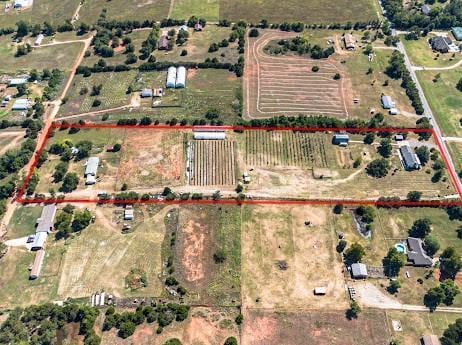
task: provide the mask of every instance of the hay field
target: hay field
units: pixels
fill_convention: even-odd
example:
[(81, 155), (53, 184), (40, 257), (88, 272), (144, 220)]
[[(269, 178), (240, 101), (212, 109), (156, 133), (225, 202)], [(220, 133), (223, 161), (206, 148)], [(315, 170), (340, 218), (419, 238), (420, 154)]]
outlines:
[[(244, 81), (245, 115), (249, 118), (262, 118), (280, 115), (316, 115), (323, 114), (343, 118), (348, 114), (346, 107), (343, 85), (343, 79), (336, 80), (332, 79), (336, 73), (341, 73), (340, 67), (330, 59), (315, 60), (308, 58), (289, 56), (269, 56), (262, 50), (268, 42), (275, 40), (296, 37), (296, 33), (288, 33), (271, 30), (264, 30), (257, 39), (247, 39), (246, 62)], [(319, 66), (319, 72), (312, 72), (313, 66)]]
[(96, 291), (102, 289), (117, 296), (129, 296), (133, 293), (125, 287), (125, 278), (131, 269), (138, 268), (146, 272), (148, 284), (146, 288), (139, 289), (134, 292), (137, 296), (160, 296), (162, 289), (162, 284), (158, 277), (161, 271), (161, 245), (165, 235), (164, 217), (169, 208), (140, 207), (135, 209), (135, 221), (131, 223), (133, 232), (122, 234), (121, 214), (124, 210), (113, 207), (100, 207), (95, 210), (96, 222), (83, 231), (80, 235), (68, 240), (58, 287), (58, 295), (63, 298), (68, 297), (82, 297), (87, 296)]
[[(307, 207), (263, 206), (244, 207), (241, 239), (242, 247), (242, 304), (249, 308), (269, 308), (287, 310), (293, 310), (299, 308), (321, 308), (342, 309), (346, 307), (347, 303), (342, 272), (342, 264), (339, 256), (335, 251), (336, 239), (335, 230), (331, 225), (331, 216), (328, 209)], [(313, 290), (319, 286), (327, 286), (327, 296), (315, 296)], [(289, 267), (285, 270), (279, 268), (278, 263), (283, 261)], [(305, 226), (305, 221), (311, 221), (311, 226)]]

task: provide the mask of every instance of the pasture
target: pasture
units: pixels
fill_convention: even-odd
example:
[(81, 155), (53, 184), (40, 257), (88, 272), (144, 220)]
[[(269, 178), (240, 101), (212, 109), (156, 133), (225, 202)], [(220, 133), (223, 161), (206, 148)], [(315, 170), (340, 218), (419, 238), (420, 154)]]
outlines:
[(220, 0), (173, 0), (173, 8), (170, 14), (170, 18), (179, 19), (186, 19), (193, 15), (199, 18), (203, 18), (209, 21), (215, 21), (215, 22), (219, 20), (219, 16)]
[(209, 140), (193, 140), (188, 143), (190, 148), (188, 153), (190, 154), (191, 170), (189, 184), (197, 186), (209, 186), (232, 185), (236, 185), (235, 162), (235, 142), (230, 140), (223, 141)]
[(71, 19), (78, 7), (78, 2), (71, 0), (64, 0), (60, 1), (56, 0), (34, 0), (33, 7), (21, 10), (15, 10), (11, 8), (8, 12), (3, 11), (7, 2), (2, 2), (0, 6), (0, 27), (14, 27), (17, 22), (21, 20), (25, 21), (31, 24), (41, 24), (44, 22), (48, 22), (54, 24), (63, 24), (67, 19)]
[(13, 73), (26, 72), (36, 68), (38, 70), (58, 68), (63, 71), (69, 71), (74, 63), (84, 44), (79, 42), (69, 44), (65, 44), (53, 46), (45, 46), (38, 48), (34, 48), (29, 54), (15, 58), (16, 46), (11, 42), (12, 38), (12, 35), (8, 35), (0, 37), (0, 58), (2, 61), (2, 65), (0, 68), (0, 73)]
[[(336, 231), (342, 230), (332, 227), (330, 209), (307, 207), (267, 206), (246, 207), (243, 209), (242, 232), (242, 303), (248, 308), (273, 308), (285, 310), (291, 310), (303, 308), (320, 308), (343, 309), (347, 306), (340, 256), (335, 252), (336, 238)], [(314, 287), (323, 286), (328, 287), (326, 296), (319, 297), (314, 295)], [(309, 226), (304, 222), (310, 222)]]
[(162, 19), (167, 17), (169, 12), (170, 0), (136, 0), (128, 2), (121, 0), (112, 0), (110, 3), (104, 0), (86, 0), (82, 6), (79, 13), (79, 21), (91, 24), (96, 23), (102, 11), (106, 9), (106, 18), (109, 20), (140, 20), (138, 21), (149, 20), (159, 21)]
[(353, 2), (345, 0), (337, 1), (333, 7), (331, 3), (323, 1), (308, 0), (310, 1), (293, 0), (285, 1), (282, 9), (280, 2), (273, 0), (266, 0), (257, 3), (243, 0), (220, 0), (219, 13), (220, 19), (227, 19), (233, 21), (244, 20), (248, 22), (257, 23), (261, 20), (266, 19), (271, 23), (294, 22), (299, 21), (307, 23), (325, 23), (355, 21), (377, 20), (376, 5), (372, 0), (361, 0)]
[(40, 216), (42, 211), (42, 207), (38, 206), (29, 206), (27, 207), (22, 207), (16, 208), (8, 225), (8, 230), (6, 235), (6, 239), (13, 239), (35, 234), (35, 227), (36, 221)]
[[(179, 209), (178, 225), (176, 227), (176, 239), (173, 251), (174, 259), (175, 275), (182, 286), (188, 290), (188, 299), (194, 303), (210, 303), (221, 306), (238, 305), (240, 301), (241, 253), (241, 232), (240, 223), (241, 219), (240, 208), (236, 206), (224, 206), (220, 207), (208, 206), (184, 206)], [(226, 258), (223, 263), (215, 263), (213, 257), (218, 250), (222, 250)]]
[[(59, 115), (63, 116), (119, 107), (125, 105), (129, 105), (130, 95), (126, 93), (128, 86), (134, 81), (137, 71), (126, 71), (121, 72), (95, 73), (88, 77), (84, 77), (81, 75), (76, 75), (69, 90), (67, 95), (68, 99), (66, 103), (60, 107)], [(97, 86), (102, 84), (102, 88), (99, 95), (91, 95), (93, 86)], [(98, 106), (93, 106), (93, 102), (97, 99), (102, 103)]]
[[(314, 115), (323, 114), (343, 118), (348, 115), (344, 92), (343, 79), (334, 80), (334, 75), (341, 72), (340, 67), (330, 59), (315, 60), (308, 58), (289, 56), (268, 56), (263, 50), (267, 43), (272, 40), (284, 39), (297, 36), (297, 34), (268, 30), (261, 33), (257, 39), (248, 38), (246, 53), (246, 65), (244, 77), (245, 114), (247, 118), (258, 118), (271, 117), (279, 115)], [(319, 68), (318, 72), (311, 71), (314, 66)]]
[[(446, 71), (417, 71), (416, 73), (436, 120), (445, 136), (462, 136), (462, 131), (460, 121), (461, 117), (460, 112), (462, 105), (462, 99), (460, 96), (461, 92), (455, 86), (462, 77), (462, 69), (458, 68)], [(435, 78), (439, 75), (439, 78)]]
[(316, 345), (388, 345), (390, 340), (388, 330), (384, 325), (386, 321), (385, 312), (376, 310), (363, 310), (361, 314), (357, 319), (349, 320), (345, 317), (345, 311), (324, 310), (317, 308), (304, 311), (278, 311), (251, 309), (245, 314), (242, 335), (242, 343), (250, 345), (276, 345), (280, 344), (301, 345), (309, 344)]
[[(129, 223), (132, 227), (130, 233), (122, 233), (122, 219), (123, 209), (115, 207), (99, 207), (93, 210), (97, 220), (83, 231), (80, 235), (66, 240), (66, 252), (64, 256), (58, 287), (58, 294), (61, 298), (72, 297), (85, 297), (98, 290), (102, 289), (117, 296), (131, 296), (134, 292), (138, 296), (159, 296), (162, 292), (162, 284), (158, 276), (161, 271), (161, 245), (165, 235), (164, 218), (169, 209), (168, 207), (163, 208), (150, 206), (135, 208), (135, 220)], [(125, 286), (125, 278), (132, 268), (142, 269), (147, 274), (147, 287), (138, 289), (133, 292)]]
[(458, 142), (449, 142), (447, 145), (452, 158), (455, 165), (455, 169), (459, 172), (462, 171), (462, 143)]
[(461, 60), (462, 56), (461, 54), (451, 53), (444, 53), (433, 52), (431, 47), (428, 41), (431, 37), (435, 37), (436, 35), (430, 34), (425, 37), (421, 37), (417, 40), (407, 40), (401, 35), (401, 41), (405, 48), (410, 60), (412, 65), (422, 67), (434, 67), (438, 68), (451, 66)]

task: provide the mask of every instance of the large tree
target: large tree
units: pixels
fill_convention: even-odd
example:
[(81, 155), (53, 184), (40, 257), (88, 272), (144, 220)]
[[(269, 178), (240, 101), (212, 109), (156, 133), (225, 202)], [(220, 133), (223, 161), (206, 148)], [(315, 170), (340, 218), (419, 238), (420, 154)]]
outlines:
[(423, 219), (417, 219), (409, 231), (409, 235), (413, 237), (422, 238), (422, 239), (426, 237), (431, 231), (431, 223), (430, 219), (426, 218), (421, 218)]
[(406, 263), (406, 257), (403, 253), (399, 253), (396, 248), (392, 247), (393, 248), (390, 248), (387, 254), (383, 260), (384, 271), (387, 276), (390, 277), (394, 277), (398, 275), (400, 270)]
[(347, 265), (350, 265), (354, 263), (360, 262), (362, 258), (365, 254), (365, 250), (364, 249), (360, 244), (355, 242), (345, 251), (344, 258)]
[(452, 247), (447, 247), (443, 252), (440, 257), (440, 268), (443, 276), (447, 278), (454, 279), (459, 271), (462, 267), (462, 261), (459, 253)]

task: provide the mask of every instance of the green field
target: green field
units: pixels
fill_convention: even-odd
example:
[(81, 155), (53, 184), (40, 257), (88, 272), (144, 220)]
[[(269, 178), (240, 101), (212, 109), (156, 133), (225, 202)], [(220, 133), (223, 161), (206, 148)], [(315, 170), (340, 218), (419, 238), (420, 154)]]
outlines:
[(113, 0), (109, 2), (105, 0), (85, 0), (80, 12), (79, 21), (87, 23), (96, 23), (103, 9), (107, 9), (106, 18), (110, 20), (153, 20), (158, 21), (168, 16), (170, 0), (135, 0), (131, 1), (117, 0)]
[(451, 53), (442, 54), (433, 52), (428, 42), (428, 40), (434, 35), (429, 35), (426, 37), (422, 37), (417, 40), (407, 40), (403, 37), (400, 39), (404, 46), (411, 62), (414, 66), (433, 67), (445, 67), (450, 66), (456, 63), (461, 60), (462, 56), (461, 54)]
[[(67, 95), (68, 100), (60, 109), (59, 114), (64, 115), (76, 114), (128, 105), (129, 101), (130, 95), (126, 93), (128, 86), (133, 82), (137, 72), (134, 71), (121, 72), (95, 73), (88, 77), (84, 77), (78, 74), (74, 79), (72, 85)], [(103, 85), (100, 95), (91, 96), (92, 86)], [(102, 102), (100, 106), (94, 107), (91, 105), (96, 98)], [(85, 87), (89, 90), (86, 94), (80, 95), (80, 91)]]
[[(462, 69), (458, 68), (447, 71), (418, 71), (417, 76), (423, 89), (430, 106), (439, 125), (442, 131), (445, 136), (462, 136), (462, 131), (459, 120), (462, 118), (460, 110), (462, 107), (462, 93), (455, 88), (457, 83), (462, 77)], [(438, 73), (441, 76), (437, 82), (432, 81)]]
[(26, 9), (21, 12), (12, 9), (7, 13), (4, 12), (5, 1), (0, 4), (0, 27), (13, 27), (18, 21), (23, 20), (30, 23), (37, 24), (37, 23), (41, 24), (46, 21), (55, 24), (63, 24), (67, 19), (71, 19), (75, 12), (78, 6), (79, 1), (71, 0), (34, 0), (33, 5), (30, 9)]
[(325, 1), (319, 1), (311, 0), (307, 1), (299, 0), (292, 0), (284, 1), (283, 6), (276, 0), (251, 1), (249, 0), (220, 0), (219, 15), (220, 19), (226, 19), (234, 21), (243, 20), (249, 22), (256, 23), (263, 19), (267, 19), (270, 22), (274, 22), (278, 23), (299, 21), (307, 23), (325, 23), (354, 21), (367, 21), (377, 19), (376, 6), (372, 0), (365, 0), (351, 1), (343, 0), (335, 2), (335, 7), (332, 3)]
[(8, 226), (7, 238), (12, 239), (26, 236), (30, 235), (35, 234), (35, 226), (36, 220), (41, 216), (42, 207), (38, 206), (33, 206), (29, 207), (24, 207), (16, 208), (14, 212), (10, 222)]
[(0, 37), (0, 59), (2, 62), (0, 69), (0, 73), (16, 73), (22, 71), (27, 71), (33, 69), (41, 70), (46, 68), (50, 69), (57, 68), (66, 71), (70, 70), (82, 48), (83, 44), (78, 42), (76, 43), (66, 44), (36, 48), (27, 55), (19, 57), (15, 57), (16, 47), (13, 46), (11, 42), (13, 36), (9, 35)]
[[(209, 46), (213, 43), (219, 43), (224, 39), (228, 39), (231, 32), (230, 28), (222, 27), (215, 25), (206, 25), (202, 32), (197, 32), (189, 31), (190, 35), (188, 41), (182, 46), (174, 45), (173, 49), (167, 52), (158, 50), (154, 51), (154, 55), (158, 61), (164, 61), (175, 62), (184, 61), (203, 62), (207, 58), (211, 59), (216, 58), (219, 62), (236, 64), (239, 56), (237, 42), (230, 43), (228, 47), (224, 47), (215, 52), (210, 53), (208, 52)], [(188, 52), (188, 56), (182, 56), (180, 55), (184, 49)]]
[(219, 17), (219, 4), (220, 0), (173, 0), (174, 5), (170, 17), (176, 19), (186, 19), (193, 15), (198, 17), (203, 18), (209, 21), (218, 21)]
[(462, 143), (458, 142), (449, 142), (447, 146), (448, 146), (450, 154), (451, 154), (455, 167), (458, 172), (462, 171)]

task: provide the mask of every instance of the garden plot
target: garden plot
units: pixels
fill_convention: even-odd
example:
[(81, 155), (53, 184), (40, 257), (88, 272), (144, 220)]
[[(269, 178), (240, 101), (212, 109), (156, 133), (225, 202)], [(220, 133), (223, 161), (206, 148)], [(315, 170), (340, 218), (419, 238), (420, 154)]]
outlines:
[(228, 140), (194, 140), (189, 142), (190, 163), (191, 171), (189, 175), (189, 184), (197, 186), (208, 186), (231, 185), (235, 185), (236, 181), (235, 170), (235, 142)]
[[(329, 59), (315, 60), (307, 58), (288, 56), (270, 56), (264, 53), (263, 49), (269, 41), (274, 40), (295, 37), (295, 33), (285, 33), (273, 31), (266, 31), (257, 38), (248, 40), (246, 62), (246, 69), (244, 75), (245, 83), (246, 113), (249, 118), (261, 118), (287, 114), (303, 114), (307, 115), (322, 114), (344, 118), (348, 114), (345, 104), (343, 92), (343, 80), (333, 80), (334, 75), (342, 71)], [(313, 73), (312, 69), (315, 66), (319, 67), (319, 71)]]

